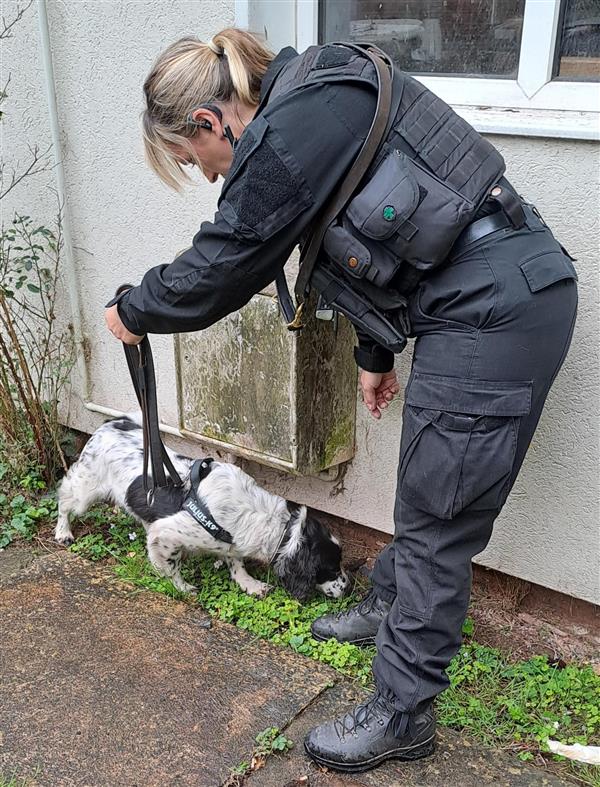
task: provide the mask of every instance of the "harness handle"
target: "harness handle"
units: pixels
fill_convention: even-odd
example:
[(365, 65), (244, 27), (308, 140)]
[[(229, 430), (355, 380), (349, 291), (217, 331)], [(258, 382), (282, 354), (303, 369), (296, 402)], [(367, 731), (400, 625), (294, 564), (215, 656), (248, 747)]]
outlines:
[[(152, 351), (148, 337), (144, 336), (141, 342), (136, 345), (123, 344), (126, 359), (136, 396), (142, 412), (143, 444), (143, 487), (146, 492), (148, 505), (152, 507), (156, 489), (166, 487), (171, 483), (177, 487), (183, 486), (183, 482), (170, 459), (160, 434), (157, 403), (155, 372)], [(116, 297), (131, 289), (133, 285), (123, 284), (116, 290)], [(170, 477), (170, 482), (166, 478), (165, 467)], [(148, 472), (149, 463), (152, 470), (151, 477)]]

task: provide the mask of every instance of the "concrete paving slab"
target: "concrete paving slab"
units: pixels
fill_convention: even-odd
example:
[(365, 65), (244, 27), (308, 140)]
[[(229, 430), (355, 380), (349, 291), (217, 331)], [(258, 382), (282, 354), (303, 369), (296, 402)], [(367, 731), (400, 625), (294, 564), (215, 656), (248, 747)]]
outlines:
[(9, 550), (0, 555), (0, 776), (28, 778), (31, 784), (53, 787), (167, 787), (218, 787), (235, 765), (249, 757), (257, 733), (270, 726), (285, 727), (336, 675), (328, 668), (255, 639), (237, 628), (212, 622), (199, 608), (144, 591), (134, 590), (115, 579), (109, 568), (98, 568), (64, 551), (39, 557), (30, 565), (16, 560)]
[(25, 568), (34, 562), (40, 553), (29, 544), (25, 547), (18, 545), (12, 546), (8, 549), (4, 549), (0, 550), (0, 587), (3, 582), (7, 582), (8, 578), (16, 574), (20, 574)]
[(322, 720), (334, 717), (365, 697), (365, 693), (328, 668), (286, 650), (258, 641), (236, 628), (214, 622), (199, 608), (131, 587), (117, 580), (109, 567), (96, 567), (64, 551), (41, 556), (29, 548), (0, 551), (0, 777), (26, 777), (28, 787), (172, 787), (221, 787), (233, 766), (250, 759), (256, 734), (271, 725), (283, 729), (296, 745), (289, 755), (270, 757), (265, 767), (247, 776), (244, 787), (473, 787), (565, 787), (568, 782), (491, 749), (487, 749), (452, 731), (440, 729), (438, 750), (433, 757), (411, 764), (389, 763), (364, 775), (344, 776), (314, 766), (304, 754), (302, 742), (307, 730)]
[(285, 733), (295, 744), (289, 755), (270, 758), (263, 769), (254, 772), (247, 778), (247, 787), (485, 787), (565, 787), (571, 783), (519, 761), (505, 753), (482, 747), (467, 738), (447, 729), (438, 730), (438, 744), (435, 754), (431, 757), (411, 763), (389, 762), (365, 774), (343, 775), (322, 769), (309, 761), (304, 752), (303, 739), (310, 728), (347, 710), (366, 696), (365, 692), (345, 682), (341, 682), (323, 692), (294, 720)]

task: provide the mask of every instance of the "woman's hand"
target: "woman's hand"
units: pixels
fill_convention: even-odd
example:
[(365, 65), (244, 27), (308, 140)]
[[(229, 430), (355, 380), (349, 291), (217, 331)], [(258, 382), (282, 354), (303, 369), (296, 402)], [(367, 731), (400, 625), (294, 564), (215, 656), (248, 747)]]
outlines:
[(378, 420), (381, 416), (381, 410), (386, 408), (398, 393), (400, 389), (395, 370), (385, 373), (377, 373), (369, 372), (362, 370), (360, 376), (360, 383), (364, 402), (373, 417)]
[(135, 345), (141, 342), (144, 337), (131, 333), (124, 325), (118, 313), (118, 304), (115, 304), (105, 310), (105, 321), (110, 332), (118, 339), (126, 344)]

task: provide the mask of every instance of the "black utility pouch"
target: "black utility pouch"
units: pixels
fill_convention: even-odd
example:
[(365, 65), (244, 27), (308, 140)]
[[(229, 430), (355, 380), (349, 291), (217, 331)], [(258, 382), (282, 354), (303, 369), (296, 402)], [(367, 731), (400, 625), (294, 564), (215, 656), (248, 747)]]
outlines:
[(378, 287), (385, 288), (391, 283), (403, 264), (403, 255), (398, 253), (398, 239), (403, 238), (407, 244), (417, 231), (410, 218), (419, 203), (421, 193), (415, 180), (403, 167), (394, 150), (386, 155), (366, 185), (350, 202), (339, 223), (329, 228), (324, 237), (323, 248), (329, 260), (351, 277), (363, 279)]
[(396, 353), (402, 352), (406, 345), (410, 329), (406, 299), (397, 294), (386, 294), (387, 303), (383, 305), (374, 303), (365, 292), (357, 291), (356, 283), (345, 279), (345, 275), (324, 261), (318, 264), (313, 272), (312, 283), (320, 294), (323, 303), (327, 308), (331, 308), (347, 317), (355, 326), (368, 335), (378, 344)]
[(473, 217), (474, 204), (399, 150), (391, 149), (377, 167), (366, 185), (349, 203), (342, 221), (349, 231), (365, 243), (372, 255), (372, 268), (382, 272), (379, 278), (372, 276), (372, 282), (383, 286), (390, 280), (402, 262), (424, 271), (435, 268), (445, 260), (458, 234)]

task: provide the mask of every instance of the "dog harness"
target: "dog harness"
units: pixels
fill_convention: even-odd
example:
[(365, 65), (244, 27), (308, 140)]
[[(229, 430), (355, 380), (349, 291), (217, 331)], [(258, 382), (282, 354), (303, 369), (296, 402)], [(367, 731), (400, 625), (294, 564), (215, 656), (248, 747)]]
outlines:
[(183, 504), (183, 509), (188, 512), (201, 527), (205, 529), (207, 533), (217, 540), (232, 544), (233, 538), (230, 533), (216, 523), (208, 507), (197, 495), (197, 491), (199, 484), (209, 473), (214, 460), (210, 457), (202, 460), (198, 459), (193, 464), (190, 471), (190, 490)]

